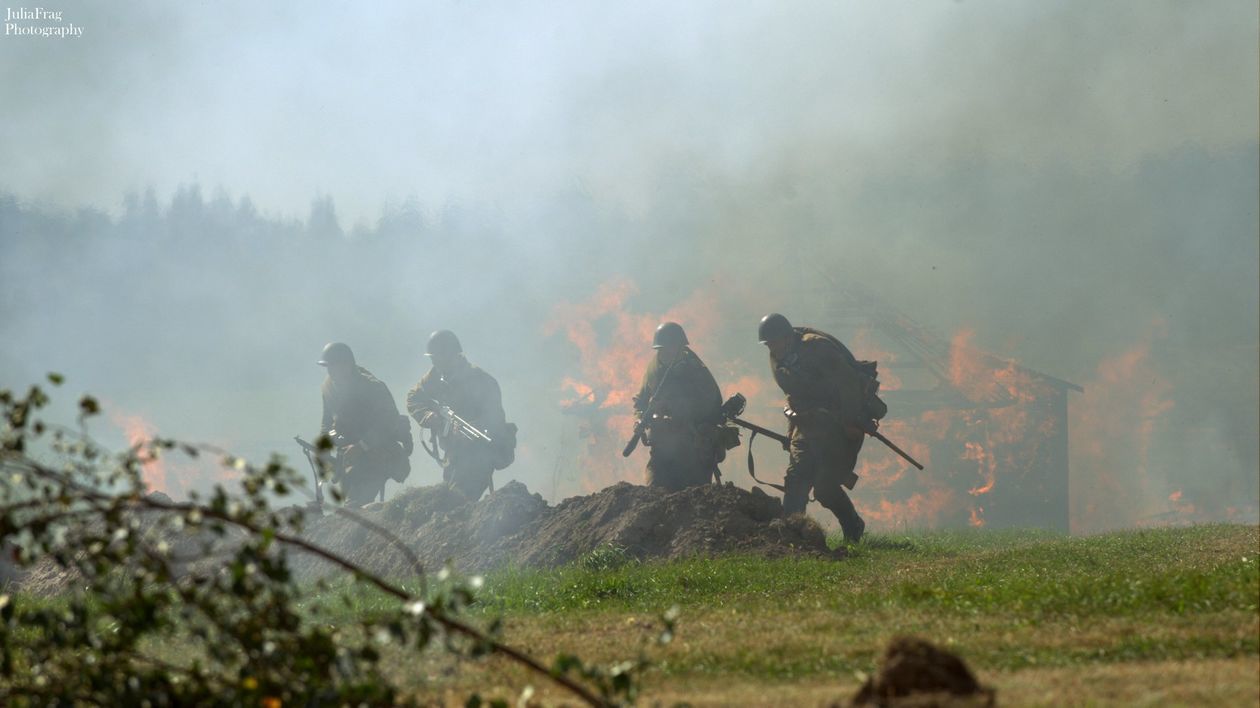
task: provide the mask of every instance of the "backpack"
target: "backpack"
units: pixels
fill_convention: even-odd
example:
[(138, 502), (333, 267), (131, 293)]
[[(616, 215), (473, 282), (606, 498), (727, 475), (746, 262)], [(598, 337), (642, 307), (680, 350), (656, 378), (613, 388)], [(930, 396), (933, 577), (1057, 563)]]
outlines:
[(887, 415), (888, 409), (887, 405), (878, 395), (878, 390), (880, 385), (876, 361), (857, 360), (850, 350), (834, 336), (816, 329), (805, 327), (797, 327), (798, 334), (811, 334), (819, 336), (827, 340), (838, 349), (842, 357), (857, 374), (862, 383), (863, 401), (863, 410), (872, 420), (881, 420)]

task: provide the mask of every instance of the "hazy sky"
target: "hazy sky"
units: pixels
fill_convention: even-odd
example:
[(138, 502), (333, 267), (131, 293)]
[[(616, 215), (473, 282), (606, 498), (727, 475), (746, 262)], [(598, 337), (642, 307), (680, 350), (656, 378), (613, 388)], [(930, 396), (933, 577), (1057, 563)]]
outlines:
[(1119, 171), (1188, 143), (1215, 151), (1255, 143), (1257, 136), (1257, 8), (1255, 2), (1143, 2), (674, 2), (120, 3), (60, 3), (64, 22), (84, 27), (80, 38), (3, 37), (0, 54), (0, 186), (26, 197), (115, 209), (124, 190), (155, 186), (162, 194), (193, 180), (250, 196), (265, 212), (304, 216), (313, 194), (331, 194), (346, 217), (374, 219), (386, 200), (513, 202), (577, 185), (620, 209), (647, 209), (662, 177), (681, 169), (721, 178), (801, 169), (801, 161), (844, 162), (848, 178), (927, 172), (957, 158), (1031, 166), (1063, 164)]

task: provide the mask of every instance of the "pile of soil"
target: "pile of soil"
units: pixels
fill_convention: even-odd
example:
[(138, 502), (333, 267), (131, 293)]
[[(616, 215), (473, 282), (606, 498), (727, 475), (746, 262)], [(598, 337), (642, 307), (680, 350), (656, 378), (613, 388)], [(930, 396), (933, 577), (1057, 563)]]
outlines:
[[(465, 503), (454, 493), (441, 486), (409, 489), (375, 510), (355, 512), (390, 531), (414, 551), (427, 570), (449, 562), (459, 571), (470, 574), (508, 566), (549, 568), (569, 563), (602, 546), (615, 546), (636, 559), (645, 560), (741, 553), (771, 557), (788, 556), (836, 557), (827, 548), (823, 531), (813, 521), (800, 516), (782, 520), (780, 502), (756, 489), (751, 491), (728, 485), (709, 485), (673, 492), (621, 483), (589, 495), (566, 499), (553, 508), (519, 482), (511, 482), (475, 503)], [(386, 577), (404, 577), (411, 574), (408, 558), (378, 535), (342, 515), (329, 515), (309, 522), (305, 535), (324, 548), (345, 556)], [(307, 556), (293, 557), (294, 572), (301, 578), (318, 577), (330, 569), (324, 561)]]
[(852, 701), (854, 706), (930, 707), (993, 706), (996, 700), (993, 689), (982, 687), (961, 658), (922, 639), (911, 637), (901, 637), (893, 640), (885, 651), (877, 673), (863, 685)]
[[(570, 563), (603, 546), (614, 546), (627, 556), (643, 560), (740, 553), (768, 557), (839, 557), (827, 549), (822, 528), (804, 516), (781, 519), (781, 503), (757, 489), (747, 490), (728, 484), (701, 486), (673, 492), (621, 483), (590, 495), (569, 498), (553, 506), (518, 482), (511, 482), (473, 504), (444, 486), (408, 488), (387, 502), (353, 513), (383, 530), (410, 549), (426, 571), (434, 571), (449, 562), (460, 573), (479, 573), (510, 566), (548, 568)], [(398, 544), (346, 515), (308, 511), (303, 536), (315, 544), (386, 578), (405, 579), (415, 575), (415, 566)], [(47, 560), (15, 580), (26, 592), (53, 594), (78, 580)], [(238, 535), (231, 534), (210, 554), (199, 551), (201, 539), (185, 534), (168, 540), (180, 556), (201, 558), (191, 564), (199, 572), (218, 569)], [(296, 578), (309, 580), (341, 574), (341, 570), (315, 555), (294, 550), (289, 557)]]

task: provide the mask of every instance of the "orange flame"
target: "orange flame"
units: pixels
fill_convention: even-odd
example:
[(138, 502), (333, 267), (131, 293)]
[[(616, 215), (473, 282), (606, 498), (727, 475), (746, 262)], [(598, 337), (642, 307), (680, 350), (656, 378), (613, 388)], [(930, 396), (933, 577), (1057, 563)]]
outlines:
[(1167, 501), (1150, 474), (1150, 452), (1155, 433), (1164, 422), (1164, 415), (1172, 409), (1171, 386), (1151, 361), (1152, 346), (1167, 333), (1164, 323), (1157, 319), (1150, 326), (1143, 340), (1120, 354), (1103, 360), (1074, 410), (1071, 422), (1074, 479), (1072, 489), (1073, 531), (1086, 532), (1133, 525), (1144, 519), (1164, 513)]
[(983, 517), (984, 507), (973, 507), (970, 511), (969, 525), (973, 527), (978, 528), (985, 526), (985, 522)]
[[(1021, 366), (1017, 361), (979, 350), (974, 329), (961, 329), (949, 339), (946, 360), (917, 372), (905, 369), (897, 354), (881, 346), (871, 328), (858, 329), (846, 340), (858, 358), (878, 360), (882, 392), (906, 391), (907, 382), (939, 372), (938, 388), (924, 393), (957, 397), (961, 407), (937, 409), (907, 416), (895, 407), (880, 429), (929, 468), (922, 473), (873, 441), (864, 446), (857, 471), (862, 480), (852, 499), (873, 526), (903, 524), (924, 527), (1022, 523), (1019, 504), (1062, 499), (1046, 475), (1059, 474), (1069, 465), (1060, 442), (1070, 433), (1071, 523), (1075, 531), (1135, 523), (1141, 515), (1128, 505), (1132, 486), (1142, 489), (1142, 498), (1165, 505), (1164, 494), (1146, 480), (1151, 444), (1172, 404), (1171, 387), (1149, 360), (1151, 344), (1162, 334), (1161, 322), (1143, 342), (1101, 363), (1084, 396), (1072, 396), (1064, 429), (1061, 389), (1052, 381)], [(586, 444), (578, 464), (581, 489), (593, 490), (621, 480), (642, 481), (642, 457), (626, 461), (619, 452), (632, 430), (631, 402), (652, 352), (648, 346), (654, 326), (665, 319), (681, 322), (727, 395), (739, 391), (749, 398), (745, 419), (782, 431), (782, 396), (770, 378), (764, 361), (724, 360), (712, 325), (735, 319), (722, 314), (712, 290), (698, 290), (661, 315), (633, 310), (636, 286), (625, 280), (603, 284), (589, 301), (558, 304), (547, 331), (564, 335), (577, 351), (577, 362), (569, 377), (560, 382), (561, 406), (580, 417), (579, 430)], [(743, 484), (743, 474), (728, 476)]]
[(623, 458), (620, 451), (633, 432), (633, 398), (640, 388), (644, 372), (654, 352), (650, 347), (653, 331), (663, 321), (676, 321), (684, 325), (693, 349), (704, 359), (727, 395), (740, 391), (750, 400), (750, 419), (756, 419), (758, 411), (770, 406), (760, 399), (765, 389), (764, 376), (755, 375), (752, 367), (741, 361), (707, 357), (707, 353), (719, 351), (712, 323), (723, 321), (712, 289), (698, 290), (662, 314), (634, 311), (630, 305), (638, 290), (630, 281), (620, 280), (602, 284), (588, 301), (558, 303), (545, 330), (546, 335), (563, 334), (578, 352), (576, 371), (561, 381), (561, 407), (579, 418), (578, 433), (585, 443), (576, 460), (578, 476), (575, 487), (591, 492), (619, 481), (644, 482), (644, 457)]
[[(140, 461), (141, 478), (147, 490), (160, 492), (176, 500), (186, 498), (191, 490), (206, 488), (216, 483), (224, 484), (240, 479), (240, 470), (223, 466), (222, 461), (211, 455), (203, 455), (193, 459), (177, 451), (164, 451), (162, 457), (150, 448), (151, 442), (159, 436), (157, 426), (139, 414), (124, 412), (112, 405), (106, 404), (107, 419), (124, 434), (130, 447), (135, 450)], [(227, 449), (229, 445), (219, 443), (218, 448)]]
[(146, 489), (152, 491), (159, 491), (174, 498), (177, 491), (182, 494), (183, 488), (176, 480), (169, 477), (165, 461), (155, 455), (148, 454), (148, 446), (157, 435), (156, 427), (138, 415), (127, 414), (114, 410), (109, 413), (110, 421), (123, 432), (130, 447), (136, 451), (141, 462), (141, 473)]

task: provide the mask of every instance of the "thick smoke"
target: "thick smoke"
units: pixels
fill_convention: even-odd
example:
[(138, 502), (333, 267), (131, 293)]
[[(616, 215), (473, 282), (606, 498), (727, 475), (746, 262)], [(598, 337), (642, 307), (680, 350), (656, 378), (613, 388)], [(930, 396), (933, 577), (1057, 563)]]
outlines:
[[(634, 284), (621, 307), (648, 321), (673, 310), (699, 318), (710, 362), (735, 362), (769, 380), (752, 328), (768, 309), (823, 326), (836, 283), (855, 282), (944, 336), (969, 330), (974, 344), (1086, 388), (1073, 396), (1073, 511), (1095, 510), (1083, 529), (1136, 522), (1192, 502), (1211, 519), (1257, 505), (1260, 310), (1258, 16), (1255, 4), (1122, 3), (852, 5), (825, 3), (495, 6), (450, 2), (425, 5), (65, 5), (64, 18), (86, 28), (82, 39), (0, 38), (0, 373), (6, 386), (24, 385), (51, 368), (160, 430), (260, 455), (317, 426), (319, 369), (312, 363), (325, 341), (343, 339), (400, 399), (424, 371), (423, 342), (433, 328), (457, 329), (471, 357), (501, 379), (510, 416), (521, 425), (521, 456), (509, 473), (547, 495), (581, 490), (574, 419), (559, 412), (563, 379), (581, 374), (582, 358), (556, 321), (568, 303), (589, 303), (606, 283)], [(437, 478), (426, 458), (414, 457), (413, 482)], [(605, 342), (614, 319), (592, 323)]]

